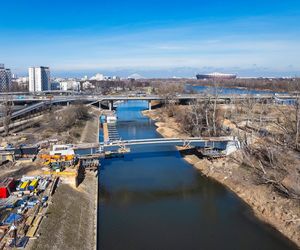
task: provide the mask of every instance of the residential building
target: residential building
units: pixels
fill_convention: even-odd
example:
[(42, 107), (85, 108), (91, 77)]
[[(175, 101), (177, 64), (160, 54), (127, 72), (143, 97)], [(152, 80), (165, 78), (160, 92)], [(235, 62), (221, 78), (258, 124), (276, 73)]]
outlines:
[(55, 81), (52, 81), (51, 84), (51, 90), (60, 90), (60, 83)]
[(12, 77), (10, 69), (6, 69), (4, 66), (4, 64), (0, 64), (0, 92), (7, 92), (11, 90), (12, 78)]
[(91, 82), (87, 81), (85, 81), (85, 83), (84, 81), (82, 85), (83, 89), (94, 89), (95, 87)]
[(51, 90), (50, 75), (50, 71), (48, 67), (45, 67), (42, 66), (38, 67), (30, 67), (29, 70), (29, 92), (37, 92)]
[(19, 84), (28, 83), (29, 79), (28, 77), (18, 77), (16, 80), (17, 83)]
[(80, 89), (80, 82), (69, 80), (70, 81), (66, 81), (60, 82), (60, 90), (66, 91), (70, 90), (75, 91), (79, 91)]

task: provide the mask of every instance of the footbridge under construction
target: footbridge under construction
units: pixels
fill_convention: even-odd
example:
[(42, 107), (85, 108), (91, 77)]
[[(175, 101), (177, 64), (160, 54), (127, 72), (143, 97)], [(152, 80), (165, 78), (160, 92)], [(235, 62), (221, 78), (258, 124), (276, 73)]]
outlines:
[(80, 152), (83, 150), (91, 154), (99, 155), (99, 159), (103, 156), (117, 153), (120, 154), (128, 153), (132, 150), (144, 149), (148, 146), (174, 146), (181, 147), (184, 149), (196, 148), (210, 150), (214, 150), (219, 152), (223, 155), (228, 155), (233, 152), (240, 148), (240, 142), (236, 138), (232, 137), (221, 137), (201, 138), (203, 137), (196, 138), (160, 138), (144, 139), (122, 140), (107, 142), (103, 142), (96, 144), (79, 144), (74, 146), (75, 151)]
[(115, 141), (108, 144), (102, 143), (100, 145), (100, 151), (113, 151), (126, 152), (131, 150), (129, 149), (139, 148), (143, 148), (149, 146), (176, 146), (181, 147), (187, 149), (194, 147), (204, 149), (208, 149), (222, 151), (226, 155), (230, 154), (234, 150), (240, 147), (239, 141), (234, 138), (224, 137), (217, 138), (159, 138), (149, 139), (127, 140)]

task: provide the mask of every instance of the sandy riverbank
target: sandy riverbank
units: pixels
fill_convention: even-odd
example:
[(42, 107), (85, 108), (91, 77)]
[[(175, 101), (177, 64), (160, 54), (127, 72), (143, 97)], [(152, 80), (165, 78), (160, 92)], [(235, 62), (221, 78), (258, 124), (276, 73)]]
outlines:
[[(248, 171), (234, 162), (234, 157), (239, 157), (238, 152), (234, 156), (219, 160), (211, 161), (198, 157), (196, 152), (192, 150), (187, 151), (181, 151), (184, 159), (196, 168), (203, 174), (221, 183), (235, 193), (250, 206), (257, 217), (261, 220), (272, 226), (293, 242), (300, 248), (300, 206), (299, 201), (288, 199), (281, 196), (269, 187), (261, 185), (254, 185), (251, 181)], [(173, 119), (164, 117), (162, 122), (159, 115), (154, 111), (144, 111), (143, 114), (156, 121), (157, 131), (159, 133), (164, 137), (184, 137), (185, 135)]]

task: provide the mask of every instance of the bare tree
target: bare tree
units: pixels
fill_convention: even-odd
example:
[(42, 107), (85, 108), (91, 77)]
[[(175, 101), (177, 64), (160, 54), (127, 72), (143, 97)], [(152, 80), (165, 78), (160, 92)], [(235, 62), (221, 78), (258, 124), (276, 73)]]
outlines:
[(278, 119), (274, 124), (282, 133), (282, 137), (283, 141), (288, 147), (293, 148), (299, 151), (300, 149), (299, 141), (300, 133), (300, 97), (297, 97), (293, 103), (292, 105), (278, 106), (278, 111), (279, 111), (281, 115)]
[(296, 187), (292, 188), (286, 185), (284, 180), (287, 176), (291, 175), (293, 167), (295, 163), (287, 154), (286, 156), (286, 150), (283, 149), (273, 144), (268, 143), (257, 146), (259, 145), (247, 145), (242, 149), (243, 154), (242, 161), (243, 165), (250, 167), (253, 173), (252, 177), (254, 181), (257, 185), (270, 185), (278, 192), (286, 197), (294, 199), (300, 199), (300, 194)]
[(4, 128), (4, 134), (6, 137), (9, 133), (9, 130), (11, 122), (11, 116), (13, 108), (13, 103), (12, 98), (11, 98), (7, 95), (5, 95), (5, 98), (2, 104), (2, 121)]
[(167, 82), (163, 84), (160, 84), (156, 90), (158, 95), (163, 96), (166, 101), (174, 99), (174, 97), (178, 94), (180, 94), (184, 92), (184, 85), (179, 83), (169, 83)]
[(177, 111), (175, 117), (178, 123), (181, 124), (181, 127), (184, 131), (192, 136), (200, 137), (201, 136), (213, 136), (224, 135), (225, 133), (222, 126), (224, 118), (224, 113), (222, 109), (217, 105), (217, 101), (209, 96), (207, 96), (206, 99), (192, 102), (189, 106), (180, 112)]
[(80, 121), (84, 120), (88, 120), (90, 117), (88, 109), (88, 107), (84, 106), (84, 105), (80, 103), (75, 105), (74, 105), (67, 108), (63, 110), (58, 112), (54, 112), (53, 110), (50, 111), (49, 118), (50, 127), (54, 129), (55, 131), (60, 132), (66, 131)]

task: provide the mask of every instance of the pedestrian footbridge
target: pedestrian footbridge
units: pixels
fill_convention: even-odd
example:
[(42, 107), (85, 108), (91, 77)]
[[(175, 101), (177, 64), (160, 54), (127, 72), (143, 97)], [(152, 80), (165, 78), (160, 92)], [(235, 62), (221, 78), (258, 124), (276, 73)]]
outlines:
[(124, 153), (129, 152), (133, 149), (143, 148), (149, 146), (177, 146), (182, 147), (187, 149), (194, 147), (198, 148), (205, 149), (217, 150), (221, 152), (225, 155), (228, 155), (233, 152), (240, 148), (240, 143), (236, 138), (232, 137), (220, 137), (204, 138), (163, 138), (145, 139), (123, 140), (100, 143), (99, 151), (104, 153), (107, 152), (115, 152)]

